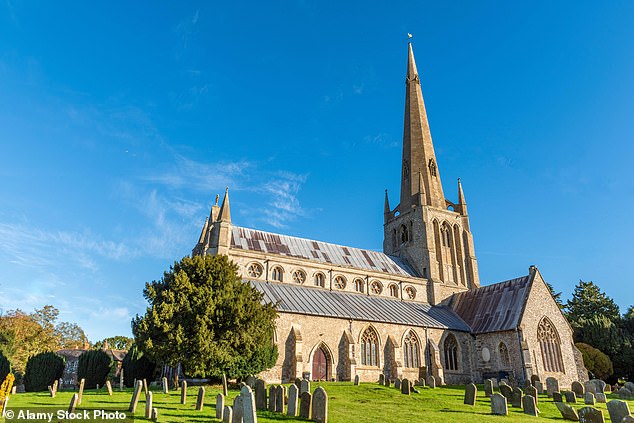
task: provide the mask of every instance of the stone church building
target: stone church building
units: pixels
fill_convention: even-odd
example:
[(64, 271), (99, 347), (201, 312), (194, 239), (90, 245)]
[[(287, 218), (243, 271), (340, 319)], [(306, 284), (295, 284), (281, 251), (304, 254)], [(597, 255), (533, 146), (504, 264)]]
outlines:
[(573, 380), (588, 380), (580, 352), (574, 347), (571, 329), (552, 297), (538, 269), (532, 265), (525, 276), (481, 287), (465, 195), (459, 180), (457, 203), (445, 198), (438, 164), (435, 155), (418, 73), (410, 43), (407, 68), (400, 201), (394, 208), (385, 194), (383, 252), (366, 250), (237, 226), (232, 223), (228, 190), (220, 206), (216, 200), (192, 254), (225, 254), (236, 263), (243, 278), (264, 294), (265, 299), (278, 304), (275, 340), (280, 354), (276, 365), (260, 376), (272, 382), (287, 382), (303, 376), (315, 380), (350, 380), (359, 374), (361, 381), (376, 381), (382, 372), (388, 377), (417, 379), (432, 374), (439, 383), (451, 384), (477, 382), (489, 377), (510, 377), (520, 382), (534, 375), (557, 378), (562, 386), (569, 386)]

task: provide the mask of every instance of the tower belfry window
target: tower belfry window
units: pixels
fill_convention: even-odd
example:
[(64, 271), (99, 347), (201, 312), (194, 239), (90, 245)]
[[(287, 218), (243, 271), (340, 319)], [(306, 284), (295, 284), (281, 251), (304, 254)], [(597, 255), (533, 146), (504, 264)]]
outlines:
[(428, 165), (431, 176), (437, 177), (437, 167), (434, 159), (432, 157), (429, 161)]

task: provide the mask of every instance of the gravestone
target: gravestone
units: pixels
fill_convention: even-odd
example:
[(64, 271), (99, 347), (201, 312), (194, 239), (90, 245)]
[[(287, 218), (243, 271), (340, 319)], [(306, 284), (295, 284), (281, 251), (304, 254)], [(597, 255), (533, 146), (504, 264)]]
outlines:
[(145, 414), (145, 418), (150, 420), (152, 411), (153, 394), (152, 392), (148, 392), (146, 395)]
[(355, 375), (354, 380), (354, 385), (357, 386), (359, 385), (360, 380), (359, 375)]
[(68, 413), (75, 413), (75, 410), (78, 404), (79, 396), (76, 392), (72, 397), (68, 408)]
[(312, 397), (310, 392), (302, 392), (300, 395), (300, 402), (299, 417), (306, 419), (311, 419), (312, 403)]
[(81, 405), (85, 383), (85, 379), (83, 377), (80, 381), (78, 395), (78, 405)]
[(494, 393), (491, 397), (491, 413), (497, 415), (508, 415), (508, 410), (506, 397), (498, 393)]
[(519, 388), (517, 387), (513, 389), (513, 390), (511, 402), (513, 407), (520, 408), (522, 407), (522, 403), (523, 391)]
[(17, 391), (17, 386), (13, 386), (11, 392), (12, 395), (15, 395)]
[(223, 391), (223, 395), (226, 397), (228, 394), (228, 389), (226, 375), (227, 374), (223, 373), (222, 378)]
[(586, 392), (584, 395), (584, 401), (586, 405), (595, 405), (595, 396), (594, 394), (590, 392)]
[(621, 399), (631, 399), (632, 395), (632, 391), (624, 387), (618, 390), (617, 393)]
[(595, 408), (586, 406), (580, 409), (578, 413), (580, 422), (585, 423), (605, 423), (602, 411)]
[(58, 390), (59, 385), (59, 381), (56, 379), (53, 383), (52, 389), (54, 393), (55, 396)]
[[(257, 381), (255, 377), (250, 375), (246, 379), (246, 385), (253, 389), (255, 388), (256, 381)], [(235, 414), (235, 406), (234, 408), (234, 416)]]
[(268, 411), (273, 412), (275, 411), (276, 398), (277, 394), (277, 389), (274, 385), (270, 385), (272, 386), (269, 386), (268, 399)]
[(216, 398), (215, 413), (217, 419), (222, 419), (223, 412), (225, 405), (225, 398), (223, 394), (219, 393)]
[(563, 402), (563, 398), (561, 393), (557, 391), (554, 392), (552, 397), (554, 402)]
[(310, 392), (310, 381), (303, 379), (301, 382), (300, 391), (300, 395), (305, 392)]
[(277, 386), (276, 390), (275, 401), (275, 412), (282, 413), (284, 412), (284, 407), (285, 391), (284, 386)]
[(477, 388), (475, 384), (471, 383), (467, 385), (466, 384), (464, 400), (464, 404), (474, 406), (476, 402), (477, 392)]
[(147, 380), (144, 378), (142, 382), (143, 386), (144, 393), (147, 395), (148, 391), (148, 387)]
[(557, 379), (552, 377), (548, 377), (547, 379), (546, 377), (546, 388), (548, 397), (552, 397), (552, 393), (556, 391), (559, 391), (559, 383)]
[(107, 391), (109, 396), (112, 396), (113, 392), (112, 389), (112, 385), (110, 381), (108, 379), (105, 384)]
[(384, 385), (385, 380), (385, 376), (382, 372), (379, 376), (379, 382), (377, 382), (381, 385)]
[(328, 423), (328, 396), (326, 392), (322, 387), (318, 387), (313, 394), (312, 403), (312, 415), (311, 419), (318, 423)]
[(55, 398), (56, 393), (53, 389), (53, 387), (49, 385), (47, 388), (48, 388), (49, 393), (51, 397), (51, 398)]
[(287, 411), (287, 415), (290, 416), (297, 417), (298, 407), (299, 388), (294, 384), (289, 387), (288, 400)]
[[(250, 387), (244, 385), (241, 389), (240, 395), (242, 398), (243, 418), (242, 423), (256, 423), (257, 421), (255, 398)], [(264, 401), (266, 402), (266, 398)]]
[(624, 386), (625, 388), (629, 390), (629, 391), (634, 393), (634, 382), (629, 382), (629, 381), (624, 384)]
[(606, 403), (607, 401), (606, 394), (604, 393), (596, 393), (595, 398), (597, 403)]
[(186, 404), (187, 392), (187, 383), (184, 379), (181, 383), (181, 398), (180, 402), (182, 405)]
[(389, 387), (390, 387), (391, 383), (390, 379), (389, 378), (385, 378), (384, 382), (384, 386)]
[(560, 412), (562, 416), (565, 420), (578, 421), (579, 421), (579, 417), (575, 409), (568, 405), (564, 403), (560, 402), (555, 402), (555, 404)]
[(255, 385), (255, 396), (256, 406), (257, 410), (267, 410), (267, 398), (266, 385), (264, 381), (258, 378)]
[(577, 381), (573, 381), (571, 385), (571, 390), (575, 393), (577, 397), (582, 397), (585, 393), (585, 391), (584, 387), (581, 383)]
[(130, 404), (129, 409), (128, 409), (130, 413), (134, 414), (138, 405), (138, 401), (139, 402), (142, 389), (142, 382), (139, 380), (137, 380), (134, 389)]
[(603, 380), (597, 379), (592, 379), (585, 383), (586, 391), (590, 390), (593, 394), (600, 393), (605, 393), (606, 384)]
[(168, 394), (169, 390), (168, 383), (168, 381), (166, 377), (163, 377), (162, 380), (162, 384), (163, 392), (164, 394)]
[(539, 410), (537, 409), (536, 402), (536, 398), (531, 395), (525, 395), (522, 399), (522, 407), (525, 414), (537, 417), (539, 413)]
[(630, 415), (629, 407), (627, 402), (619, 400), (612, 400), (607, 403), (607, 407), (610, 418), (612, 422), (621, 422), (625, 416)]
[(577, 401), (576, 395), (575, 392), (571, 391), (565, 391), (564, 393), (565, 399), (567, 403), (576, 403)]
[(409, 380), (405, 378), (401, 382), (401, 393), (406, 395), (410, 395), (411, 391), (411, 385)]
[(401, 383), (402, 383), (401, 379), (397, 378), (396, 378), (394, 383), (394, 387), (397, 389), (401, 389)]
[(508, 401), (512, 400), (512, 396), (513, 392), (512, 388), (509, 385), (505, 384), (500, 384), (499, 387), (500, 392)]
[(223, 423), (232, 423), (233, 416), (232, 415), (232, 408), (229, 406), (225, 406), (223, 412), (222, 419)]
[(491, 379), (486, 379), (484, 382), (484, 388), (485, 396), (490, 397), (493, 393), (493, 383)]
[(427, 379), (427, 384), (430, 388), (434, 389), (436, 386), (436, 381), (433, 375), (429, 375)]
[(152, 410), (151, 419), (152, 421), (156, 422), (158, 419), (158, 410), (157, 408), (153, 408)]
[(533, 397), (536, 404), (538, 403), (538, 394), (537, 389), (533, 386), (531, 385), (526, 388), (525, 393), (527, 395), (529, 395)]
[(121, 393), (124, 389), (124, 370), (125, 369), (121, 368), (119, 376), (119, 390)]
[(540, 395), (544, 393), (544, 390), (543, 383), (539, 381), (536, 381), (534, 385), (537, 390), (537, 393)]
[(202, 411), (204, 406), (204, 404), (205, 388), (201, 386), (198, 391), (196, 406), (196, 410), (198, 411)]
[(242, 395), (238, 395), (234, 400), (234, 401), (232, 409), (232, 419), (231, 423), (243, 423), (243, 413), (244, 415), (243, 399)]
[(535, 386), (535, 382), (541, 382), (540, 377), (537, 375), (531, 375), (530, 379), (531, 385)]

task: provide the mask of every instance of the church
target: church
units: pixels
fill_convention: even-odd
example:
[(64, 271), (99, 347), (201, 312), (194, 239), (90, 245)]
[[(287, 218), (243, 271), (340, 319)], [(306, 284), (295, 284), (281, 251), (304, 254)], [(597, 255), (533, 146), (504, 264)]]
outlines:
[(445, 198), (433, 145), (418, 72), (411, 43), (408, 48), (400, 198), (398, 205), (392, 208), (386, 191), (384, 203), (384, 230), (383, 253), (237, 226), (232, 223), (228, 189), (221, 203), (213, 205), (192, 255), (224, 254), (237, 264), (242, 278), (263, 293), (265, 300), (277, 304), (278, 314), (274, 341), (280, 353), (276, 365), (259, 376), (274, 384), (298, 379), (348, 381), (358, 375), (361, 381), (378, 381), (380, 373), (391, 379), (406, 378), (412, 380), (433, 376), (438, 384), (461, 384), (505, 377), (521, 383), (536, 374), (542, 381), (555, 376), (564, 387), (576, 380), (585, 381), (588, 377), (580, 352), (574, 346), (571, 328), (552, 297), (538, 269), (531, 265), (524, 276), (481, 287), (466, 199), (459, 179), (457, 202)]

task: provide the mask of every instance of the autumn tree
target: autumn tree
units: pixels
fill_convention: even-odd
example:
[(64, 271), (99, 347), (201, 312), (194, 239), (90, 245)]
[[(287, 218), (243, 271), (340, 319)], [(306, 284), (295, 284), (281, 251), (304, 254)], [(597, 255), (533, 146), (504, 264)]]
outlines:
[(93, 348), (97, 349), (101, 349), (105, 347), (107, 341), (108, 349), (123, 350), (130, 350), (134, 342), (133, 338), (117, 335), (117, 336), (106, 338), (102, 340), (95, 343)]

